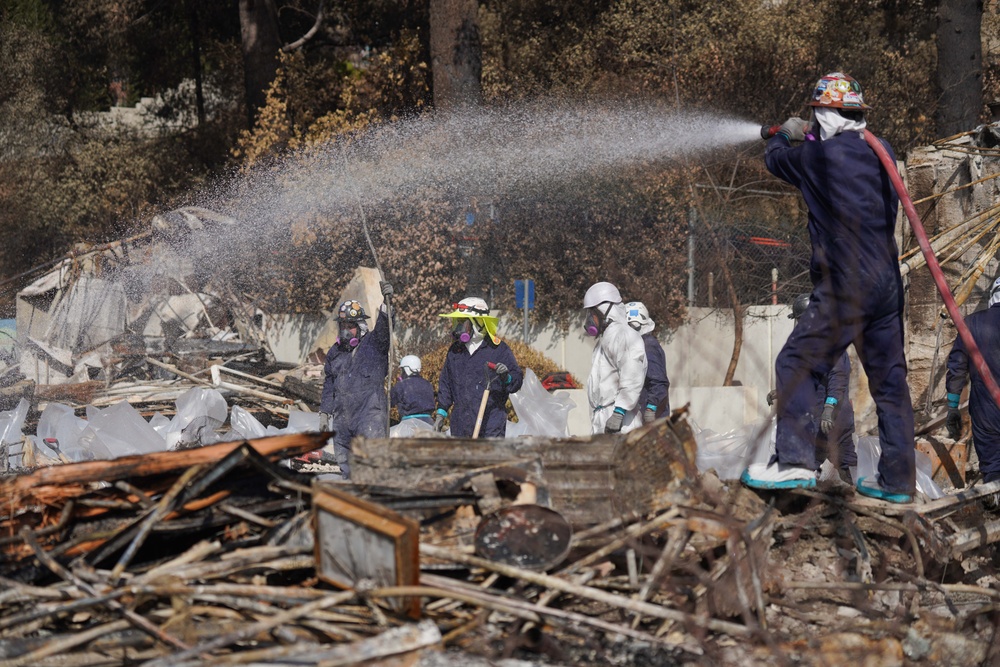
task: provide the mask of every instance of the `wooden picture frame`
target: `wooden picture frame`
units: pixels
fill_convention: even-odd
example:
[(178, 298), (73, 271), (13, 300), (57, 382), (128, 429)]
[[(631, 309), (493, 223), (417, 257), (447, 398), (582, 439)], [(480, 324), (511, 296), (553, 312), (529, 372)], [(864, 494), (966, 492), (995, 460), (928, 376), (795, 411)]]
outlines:
[[(367, 501), (331, 487), (316, 483), (313, 488), (313, 523), (315, 538), (315, 557), (317, 576), (322, 580), (341, 589), (353, 589), (361, 579), (371, 580), (377, 586), (398, 586), (419, 585), (419, 523), (377, 504)], [(421, 600), (417, 597), (389, 599), (392, 608), (417, 620), (421, 615)]]

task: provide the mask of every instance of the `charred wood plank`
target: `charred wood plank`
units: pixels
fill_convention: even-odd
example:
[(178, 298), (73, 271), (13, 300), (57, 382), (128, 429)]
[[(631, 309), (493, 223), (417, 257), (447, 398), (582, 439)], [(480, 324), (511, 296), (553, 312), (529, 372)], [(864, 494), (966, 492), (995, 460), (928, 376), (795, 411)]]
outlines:
[(188, 450), (161, 452), (123, 457), (114, 460), (82, 462), (40, 469), (26, 475), (0, 479), (0, 497), (8, 498), (13, 503), (22, 503), (33, 497), (37, 497), (41, 490), (57, 487), (52, 492), (57, 497), (63, 496), (58, 487), (172, 473), (200, 464), (216, 462), (246, 442), (258, 453), (272, 460), (300, 454), (320, 448), (325, 444), (327, 436), (307, 433), (271, 437), (239, 442), (222, 443)]
[(284, 378), (282, 385), (283, 391), (288, 394), (304, 401), (312, 407), (319, 407), (322, 396), (322, 382), (308, 382), (291, 375), (289, 375)]

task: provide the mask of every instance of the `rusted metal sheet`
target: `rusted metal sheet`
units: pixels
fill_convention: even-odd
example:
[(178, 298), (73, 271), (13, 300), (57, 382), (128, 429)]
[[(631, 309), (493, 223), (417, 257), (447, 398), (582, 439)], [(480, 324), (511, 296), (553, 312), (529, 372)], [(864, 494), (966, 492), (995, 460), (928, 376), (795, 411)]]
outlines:
[(924, 438), (917, 438), (916, 443), (916, 449), (926, 454), (931, 462), (931, 472), (933, 480), (939, 484), (949, 484), (956, 488), (963, 488), (966, 483), (966, 466), (969, 454), (969, 443), (964, 441), (953, 441), (931, 436)]

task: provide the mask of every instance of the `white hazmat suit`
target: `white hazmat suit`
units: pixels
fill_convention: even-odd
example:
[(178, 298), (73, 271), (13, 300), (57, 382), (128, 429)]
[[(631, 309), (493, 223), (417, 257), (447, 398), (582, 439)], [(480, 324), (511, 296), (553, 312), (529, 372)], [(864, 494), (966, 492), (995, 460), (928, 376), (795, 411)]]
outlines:
[(604, 433), (605, 425), (616, 406), (626, 410), (621, 433), (630, 431), (642, 426), (641, 411), (638, 401), (644, 385), (647, 363), (644, 344), (640, 334), (628, 326), (625, 306), (621, 303), (614, 303), (606, 318), (606, 327), (597, 340), (592, 359), (592, 367), (587, 383), (587, 392), (592, 415), (592, 433), (597, 434)]

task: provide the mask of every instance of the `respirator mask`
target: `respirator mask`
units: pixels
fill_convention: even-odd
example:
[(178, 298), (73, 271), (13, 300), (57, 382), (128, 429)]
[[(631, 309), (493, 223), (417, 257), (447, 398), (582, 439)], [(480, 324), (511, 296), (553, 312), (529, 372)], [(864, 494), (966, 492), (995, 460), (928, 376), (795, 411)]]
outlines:
[(455, 341), (463, 343), (467, 343), (472, 339), (473, 327), (472, 320), (465, 318), (457, 320), (452, 330), (452, 336)]
[(358, 324), (353, 322), (346, 322), (341, 324), (339, 332), (338, 344), (344, 347), (356, 348), (360, 342), (360, 328)]
[(584, 329), (587, 335), (595, 337), (601, 334), (605, 326), (605, 320), (612, 304), (608, 304), (608, 309), (602, 314), (599, 309), (599, 306), (590, 308), (587, 311), (586, 318), (584, 324)]

